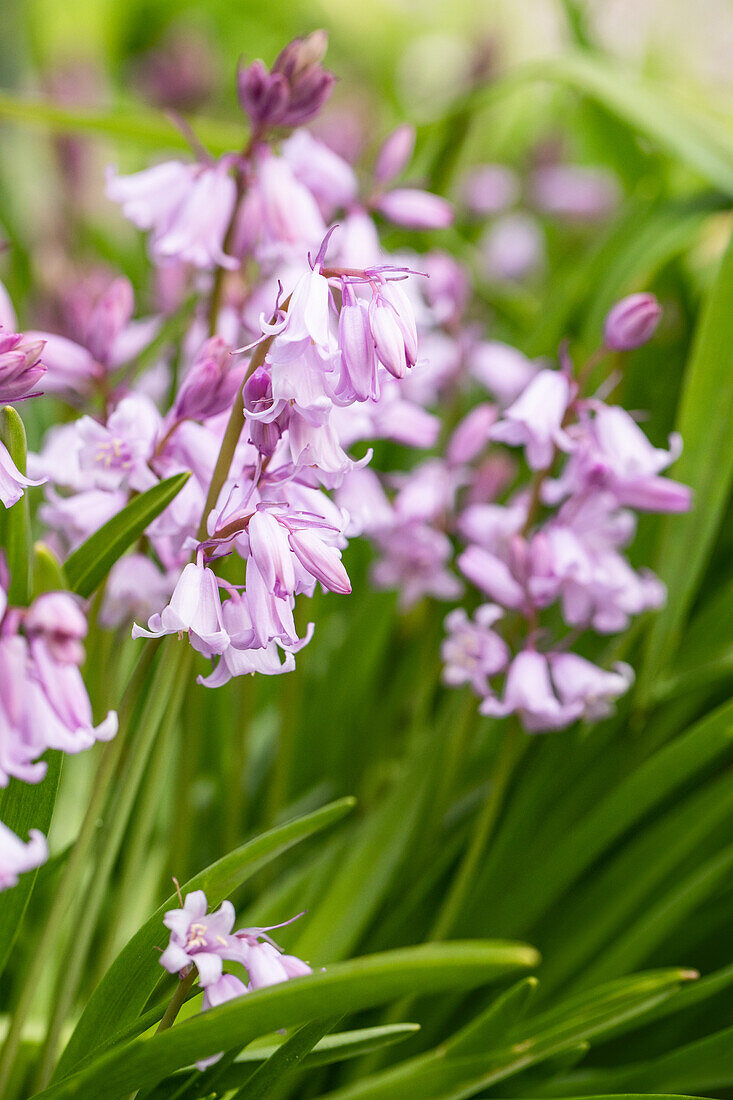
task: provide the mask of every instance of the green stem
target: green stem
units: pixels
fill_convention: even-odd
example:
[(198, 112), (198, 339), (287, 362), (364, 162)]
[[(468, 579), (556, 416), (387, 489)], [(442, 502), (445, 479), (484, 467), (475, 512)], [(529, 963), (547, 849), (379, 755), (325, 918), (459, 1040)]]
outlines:
[[(86, 859), (95, 838), (106, 797), (117, 770), (124, 746), (124, 737), (121, 731), (105, 748), (97, 772), (90, 801), (77, 839), (71, 852), (39, 938), (29, 963), (0, 1056), (0, 1096), (5, 1095), (19, 1046), (25, 1022), (33, 1002), (35, 993), (44, 972), (48, 966), (62, 921), (73, 907), (83, 903), (82, 881), (86, 870)], [(124, 728), (147, 675), (157, 647), (148, 646), (141, 657), (123, 699), (120, 709), (121, 726)]]
[(156, 1030), (156, 1034), (166, 1030), (172, 1026), (188, 996), (197, 974), (195, 967), (192, 966), (188, 973), (184, 978), (180, 980), (171, 1000)]
[(37, 1084), (39, 1091), (46, 1086), (55, 1066), (60, 1035), (70, 1012), (97, 925), (97, 919), (108, 895), (108, 886), (158, 731), (166, 732), (176, 719), (186, 681), (185, 668), (190, 658), (190, 648), (179, 644), (179, 653), (161, 651), (124, 768), (118, 778), (116, 797), (108, 813), (94, 865), (93, 877), (85, 894), (83, 908), (70, 931), (68, 949), (64, 954), (63, 966), (58, 970), (51, 1015), (40, 1063)]
[(431, 942), (443, 940), (449, 936), (463, 908), (503, 805), (505, 795), (515, 767), (524, 748), (526, 739), (516, 722), (512, 722), (505, 734), (493, 767), (491, 789), (476, 819), (471, 840), (428, 938)]
[[(243, 390), (247, 376), (263, 365), (274, 338), (270, 336), (259, 344), (253, 353), (246, 375), (234, 400), (206, 500), (198, 533), (199, 540), (204, 540), (208, 534), (206, 525), (209, 514), (216, 504), (222, 487), (226, 481), (245, 421), (243, 401)], [(290, 300), (289, 296), (281, 308), (286, 311)]]

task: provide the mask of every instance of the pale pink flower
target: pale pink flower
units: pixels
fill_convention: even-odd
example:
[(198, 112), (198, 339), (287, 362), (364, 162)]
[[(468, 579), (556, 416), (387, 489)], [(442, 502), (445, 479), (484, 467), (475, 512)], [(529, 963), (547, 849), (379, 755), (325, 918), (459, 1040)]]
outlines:
[(4, 823), (0, 821), (0, 892), (16, 885), (20, 874), (37, 868), (48, 859), (48, 848), (45, 838), (39, 830), (33, 829), (29, 830), (29, 840), (25, 843), (8, 828)]

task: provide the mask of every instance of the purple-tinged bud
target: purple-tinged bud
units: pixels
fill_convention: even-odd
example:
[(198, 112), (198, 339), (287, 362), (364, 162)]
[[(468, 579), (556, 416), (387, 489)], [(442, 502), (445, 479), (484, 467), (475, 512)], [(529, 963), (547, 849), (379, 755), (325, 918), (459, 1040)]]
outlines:
[(358, 401), (365, 401), (370, 398), (377, 399), (379, 395), (375, 346), (370, 324), (368, 308), (364, 302), (356, 298), (348, 283), (344, 288), (343, 304), (339, 317), (338, 342), (341, 353), (342, 366), (354, 395)]
[(7, 332), (0, 325), (0, 403), (4, 404), (15, 401), (29, 394), (46, 371), (46, 367), (40, 362), (40, 357), (46, 341), (38, 339), (29, 339), (20, 334)]
[(417, 361), (418, 353), (418, 339), (417, 326), (412, 303), (402, 287), (397, 280), (385, 283), (380, 291), (381, 298), (392, 306), (405, 346), (405, 353), (408, 367), (414, 366)]
[(327, 70), (319, 69), (304, 73), (291, 88), (288, 104), (282, 121), (282, 125), (292, 128), (302, 125), (318, 114), (328, 99), (335, 83), (335, 75)]
[(176, 420), (190, 419), (201, 420), (217, 415), (231, 406), (241, 381), (241, 369), (234, 368), (230, 349), (222, 337), (216, 336), (207, 340), (200, 350), (193, 365), (186, 375), (176, 398), (174, 413)]
[(289, 97), (289, 87), (286, 79), (281, 73), (269, 73), (262, 60), (255, 60), (248, 66), (240, 65), (237, 74), (237, 88), (239, 101), (242, 108), (256, 126), (278, 125), (284, 115)]
[(325, 55), (328, 45), (328, 34), (323, 28), (313, 32), (304, 39), (297, 38), (286, 45), (276, 59), (272, 67), (273, 72), (282, 73), (291, 84), (306, 72), (319, 66)]
[(412, 158), (415, 144), (415, 128), (406, 124), (394, 130), (387, 138), (380, 149), (375, 166), (374, 175), (375, 181), (380, 184), (387, 184), (400, 175)]
[(324, 543), (315, 531), (307, 530), (291, 531), (289, 538), (290, 546), (303, 567), (327, 589), (340, 594), (350, 594), (352, 589), (348, 575), (341, 561), (340, 554), (337, 549)]
[(521, 187), (518, 177), (510, 168), (499, 164), (486, 164), (473, 170), (464, 178), (461, 188), (461, 198), (472, 214), (479, 216), (501, 213), (515, 203), (519, 198)]
[(267, 589), (279, 597), (287, 596), (295, 592), (295, 573), (292, 555), (286, 530), (273, 515), (265, 511), (255, 511), (249, 522), (248, 531), (251, 554), (255, 562)]
[(452, 465), (460, 465), (472, 462), (480, 453), (488, 443), (490, 430), (498, 418), (498, 414), (495, 406), (489, 403), (483, 403), (478, 405), (467, 414), (459, 423), (452, 434), (448, 443), (446, 454), (447, 461)]
[(49, 592), (38, 597), (30, 607), (24, 621), (26, 633), (32, 639), (42, 638), (53, 659), (59, 663), (80, 665), (84, 659), (84, 648), (82, 642), (87, 633), (87, 624), (85, 616), (75, 599), (69, 594), (62, 592)]
[(131, 319), (134, 309), (134, 294), (132, 286), (128, 279), (120, 276), (113, 281), (99, 299), (90, 316), (88, 323), (85, 344), (96, 360), (105, 366), (109, 364), (116, 338)]
[(377, 297), (369, 307), (369, 317), (371, 330), (379, 360), (392, 375), (398, 379), (404, 377), (407, 367), (404, 338), (397, 319), (393, 310), (389, 305), (382, 304)]
[(432, 230), (446, 228), (452, 224), (454, 217), (453, 205), (445, 199), (423, 190), (412, 188), (403, 188), (391, 191), (380, 197), (376, 203), (376, 208), (386, 219), (404, 227), (419, 230)]
[(604, 345), (608, 350), (627, 351), (640, 347), (650, 339), (657, 327), (663, 310), (652, 293), (635, 293), (621, 300), (607, 314), (604, 324)]
[(249, 433), (251, 442), (263, 457), (268, 458), (272, 457), (283, 432), (279, 419), (269, 422), (254, 420), (249, 422)]

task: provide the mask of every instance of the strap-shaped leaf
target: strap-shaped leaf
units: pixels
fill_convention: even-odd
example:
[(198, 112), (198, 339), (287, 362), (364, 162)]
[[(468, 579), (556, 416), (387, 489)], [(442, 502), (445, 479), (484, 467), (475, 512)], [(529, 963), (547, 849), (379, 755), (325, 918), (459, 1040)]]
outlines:
[(135, 542), (144, 532), (148, 526), (170, 503), (180, 491), (190, 477), (190, 473), (180, 473), (169, 478), (131, 500), (124, 509), (100, 528), (69, 556), (64, 567), (71, 590), (84, 597), (88, 597), (105, 577), (113, 565)]
[[(0, 820), (25, 841), (31, 828), (37, 829), (46, 834), (50, 825), (57, 793), (62, 759), (62, 753), (50, 750), (46, 755), (47, 765), (46, 775), (40, 784), (29, 784), (13, 778), (6, 788), (0, 792)], [(3, 893), (0, 908), (0, 974), (4, 968), (18, 932), (38, 874), (37, 869), (21, 875), (16, 886)]]
[[(0, 543), (5, 553), (10, 574), (9, 599), (14, 603), (26, 606), (30, 597), (30, 565), (31, 551), (30, 518), (27, 493), (8, 510), (0, 504)], [(18, 470), (25, 475), (27, 453), (25, 429), (21, 418), (13, 406), (5, 406), (0, 412), (0, 438)]]
[(110, 1051), (85, 1068), (39, 1094), (46, 1100), (69, 1100), (73, 1097), (94, 1097), (98, 1100), (117, 1100), (136, 1088), (149, 1087), (180, 1068), (234, 1046), (244, 1046), (258, 1036), (318, 1019), (355, 1012), (407, 996), (477, 988), (513, 970), (536, 966), (540, 956), (531, 946), (503, 941), (478, 941), (417, 946), (352, 960), (279, 985), (261, 989), (191, 1019), (147, 1040), (140, 1038)]
[[(162, 974), (158, 961), (158, 949), (164, 948), (169, 933), (161, 921), (165, 912), (179, 904), (173, 894), (158, 909), (123, 948), (90, 998), (57, 1068), (56, 1078), (70, 1072), (77, 1063), (131, 1022), (139, 1015)], [(204, 889), (213, 908), (235, 889), (264, 866), (296, 844), (336, 822), (353, 808), (354, 799), (345, 798), (273, 829), (247, 842), (200, 873), (183, 886), (183, 893)]]

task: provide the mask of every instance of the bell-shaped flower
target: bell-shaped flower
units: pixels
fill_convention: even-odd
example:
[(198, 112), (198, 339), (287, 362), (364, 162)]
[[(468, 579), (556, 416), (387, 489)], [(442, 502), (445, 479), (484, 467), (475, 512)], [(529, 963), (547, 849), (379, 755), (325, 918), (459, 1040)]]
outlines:
[(32, 669), (29, 682), (25, 721), (29, 730), (41, 729), (48, 747), (76, 753), (91, 747), (97, 740), (110, 741), (118, 731), (118, 720), (115, 711), (110, 711), (104, 720), (94, 727), (89, 697), (78, 667), (73, 663), (60, 663), (53, 658), (42, 635), (31, 642)]
[(618, 662), (610, 672), (600, 668), (578, 655), (570, 652), (549, 653), (548, 658), (554, 686), (562, 704), (567, 705), (582, 704), (584, 719), (598, 720), (612, 713), (612, 702), (629, 689), (634, 679), (633, 669), (626, 663)]
[(123, 212), (138, 228), (152, 230), (151, 251), (158, 261), (180, 261), (204, 269), (216, 267), (237, 268), (238, 262), (223, 251), (224, 239), (233, 214), (236, 198), (236, 185), (229, 171), (229, 163), (226, 158), (214, 164), (196, 165), (168, 162), (127, 177), (118, 176), (112, 171), (107, 177), (107, 197), (121, 204)]
[(502, 615), (501, 609), (491, 603), (479, 606), (472, 620), (463, 608), (456, 608), (445, 619), (446, 636), (441, 646), (441, 655), (443, 662), (443, 681), (450, 686), (458, 686), (465, 683), (470, 684), (475, 692), (482, 696), (490, 691), (489, 678), (504, 670), (509, 660), (509, 651), (505, 642), (492, 627)]
[(88, 630), (86, 618), (77, 601), (73, 596), (65, 592), (48, 592), (37, 597), (29, 608), (24, 620), (25, 631), (29, 638), (42, 638), (49, 654), (55, 662), (65, 664), (82, 664), (85, 656), (83, 642)]
[(385, 193), (375, 201), (375, 207), (387, 220), (406, 228), (418, 230), (434, 230), (448, 228), (454, 221), (454, 212), (452, 204), (443, 198), (418, 188), (399, 188)]
[(571, 451), (574, 444), (563, 427), (563, 421), (572, 396), (571, 383), (563, 372), (551, 370), (542, 370), (532, 380), (515, 402), (505, 410), (503, 417), (491, 430), (491, 439), (513, 446), (524, 446), (528, 465), (535, 470), (544, 470), (551, 466), (557, 448), (564, 451)]
[(526, 732), (533, 733), (564, 728), (582, 716), (584, 703), (576, 699), (566, 702), (561, 701), (553, 690), (547, 656), (526, 648), (514, 658), (507, 673), (502, 701), (492, 694), (485, 697), (479, 708), (482, 714), (494, 717), (503, 717), (516, 712)]
[(20, 874), (35, 869), (44, 863), (48, 857), (48, 848), (44, 835), (38, 830), (32, 828), (29, 832), (29, 840), (25, 843), (0, 820), (0, 892), (16, 885)]
[(6, 508), (12, 507), (23, 495), (25, 488), (42, 484), (47, 479), (43, 478), (37, 480), (26, 477), (18, 469), (5, 445), (0, 441), (0, 500)]
[(223, 625), (221, 603), (217, 578), (209, 568), (197, 562), (187, 564), (182, 571), (169, 603), (161, 613), (149, 617), (147, 630), (134, 623), (132, 630), (132, 638), (147, 637), (155, 638), (177, 633), (180, 637), (186, 632), (193, 647), (206, 656), (222, 653), (229, 643), (229, 637)]

